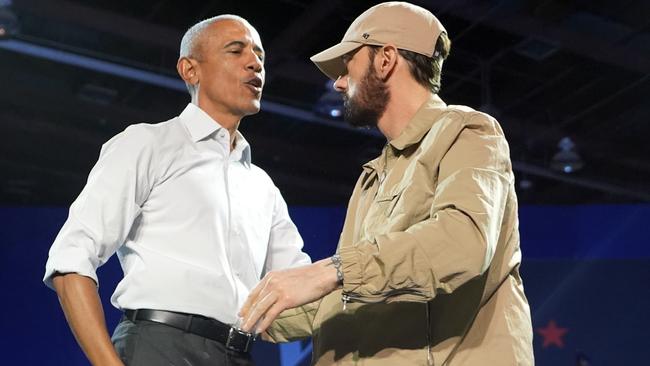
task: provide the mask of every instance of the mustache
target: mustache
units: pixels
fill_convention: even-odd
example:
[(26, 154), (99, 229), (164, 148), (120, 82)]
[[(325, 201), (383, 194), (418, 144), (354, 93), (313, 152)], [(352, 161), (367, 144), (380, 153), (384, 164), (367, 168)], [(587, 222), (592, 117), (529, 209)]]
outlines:
[(345, 107), (349, 106), (350, 101), (350, 97), (346, 94), (348, 93), (342, 93), (342, 97), (344, 106)]

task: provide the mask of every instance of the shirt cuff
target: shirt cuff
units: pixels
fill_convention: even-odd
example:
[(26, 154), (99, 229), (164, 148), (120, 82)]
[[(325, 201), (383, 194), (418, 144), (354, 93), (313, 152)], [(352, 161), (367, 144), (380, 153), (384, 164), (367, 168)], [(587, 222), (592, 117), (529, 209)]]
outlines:
[(73, 258), (79, 258), (79, 253), (75, 251), (69, 250), (60, 252), (55, 256), (50, 256), (47, 262), (46, 269), (43, 281), (48, 287), (54, 290), (53, 281), (54, 276), (59, 273), (76, 273), (93, 279), (97, 286), (99, 286), (98, 279), (96, 273), (96, 268), (87, 260), (70, 260)]

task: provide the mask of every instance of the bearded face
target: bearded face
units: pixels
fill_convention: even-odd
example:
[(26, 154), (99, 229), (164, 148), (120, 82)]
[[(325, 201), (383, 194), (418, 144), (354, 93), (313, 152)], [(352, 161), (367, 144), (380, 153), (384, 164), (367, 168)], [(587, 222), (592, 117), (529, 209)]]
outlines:
[(369, 66), (356, 88), (350, 88), (347, 92), (343, 94), (344, 104), (344, 119), (351, 125), (357, 127), (376, 127), (379, 119), (383, 114), (389, 101), (390, 95), (387, 86), (379, 76), (372, 62), (370, 62)]

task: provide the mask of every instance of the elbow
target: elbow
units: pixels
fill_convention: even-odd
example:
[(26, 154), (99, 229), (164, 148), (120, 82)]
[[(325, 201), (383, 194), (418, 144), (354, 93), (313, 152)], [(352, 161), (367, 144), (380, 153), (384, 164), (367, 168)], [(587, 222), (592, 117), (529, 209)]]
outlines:
[(489, 268), (495, 253), (496, 241), (491, 239), (482, 232), (478, 231), (477, 234), (478, 237), (472, 249), (476, 255), (471, 256), (471, 261), (467, 268), (469, 269), (468, 273), (472, 278), (483, 275)]
[(64, 297), (70, 284), (74, 279), (73, 277), (78, 274), (74, 273), (56, 273), (52, 275), (51, 283), (54, 289), (59, 297)]
[(466, 267), (469, 273), (472, 277), (477, 277), (483, 275), (489, 268), (495, 253), (498, 239), (498, 230), (492, 228), (491, 220), (488, 219), (486, 214), (480, 214), (474, 213), (470, 214), (464, 213), (464, 216), (467, 221), (466, 236), (466, 253), (472, 253), (468, 256), (468, 262)]

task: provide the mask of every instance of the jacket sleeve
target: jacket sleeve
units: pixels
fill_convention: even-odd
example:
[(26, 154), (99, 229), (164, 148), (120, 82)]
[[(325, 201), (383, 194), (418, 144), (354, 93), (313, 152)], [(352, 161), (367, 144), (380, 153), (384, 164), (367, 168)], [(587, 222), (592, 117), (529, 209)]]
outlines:
[(313, 332), (313, 324), (314, 318), (321, 300), (294, 308), (286, 310), (280, 314), (267, 330), (266, 332), (269, 337), (269, 341), (275, 343), (290, 342), (300, 340), (306, 338), (311, 337)]
[(53, 288), (52, 279), (56, 273), (77, 273), (91, 278), (98, 284), (96, 269), (106, 262), (123, 243), (149, 194), (153, 183), (153, 163), (152, 134), (141, 126), (135, 124), (103, 145), (98, 161), (91, 171), (85, 187), (70, 208), (68, 218), (56, 238), (50, 250), (43, 281), (48, 287)]
[(486, 115), (475, 112), (440, 161), (438, 173), (438, 179), (428, 219), (414, 224), (404, 231), (392, 232), (339, 249), (344, 277), (343, 293), (351, 301), (376, 302), (381, 301), (429, 301), (439, 293), (450, 293), (466, 282), (482, 274), (489, 267), (499, 239), (505, 206), (513, 178), (507, 143), (498, 124)]

